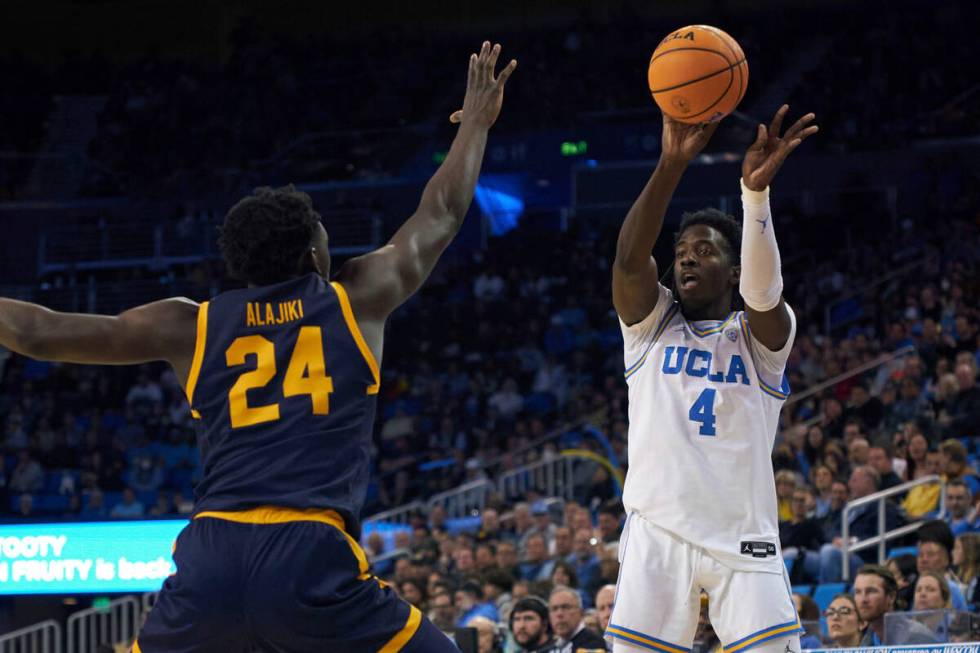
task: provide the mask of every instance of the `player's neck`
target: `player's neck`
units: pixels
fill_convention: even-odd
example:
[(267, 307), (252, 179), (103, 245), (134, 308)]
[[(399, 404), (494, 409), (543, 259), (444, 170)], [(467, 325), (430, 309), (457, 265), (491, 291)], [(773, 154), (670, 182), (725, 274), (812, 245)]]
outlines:
[(729, 298), (720, 298), (706, 305), (698, 306), (690, 306), (682, 305), (682, 313), (685, 319), (689, 321), (722, 320), (726, 319), (731, 312), (731, 304)]

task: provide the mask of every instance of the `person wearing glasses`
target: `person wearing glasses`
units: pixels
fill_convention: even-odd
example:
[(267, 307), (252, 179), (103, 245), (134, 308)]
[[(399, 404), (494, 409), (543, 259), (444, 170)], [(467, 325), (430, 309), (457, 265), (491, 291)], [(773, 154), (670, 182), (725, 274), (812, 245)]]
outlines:
[(851, 648), (856, 647), (860, 644), (864, 625), (859, 616), (856, 602), (850, 594), (844, 593), (837, 595), (823, 613), (827, 623), (827, 628), (831, 642), (830, 647), (839, 648)]
[(598, 634), (586, 628), (583, 619), (583, 610), (581, 596), (577, 590), (563, 586), (557, 586), (551, 592), (548, 603), (549, 617), (553, 632), (558, 639), (558, 645), (548, 653), (579, 653), (584, 650), (605, 652), (606, 648), (605, 640)]

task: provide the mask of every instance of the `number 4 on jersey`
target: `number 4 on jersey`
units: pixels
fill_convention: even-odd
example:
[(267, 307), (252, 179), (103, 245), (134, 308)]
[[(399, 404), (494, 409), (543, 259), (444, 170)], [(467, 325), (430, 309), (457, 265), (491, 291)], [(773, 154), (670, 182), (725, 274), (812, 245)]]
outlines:
[(699, 435), (706, 436), (716, 436), (716, 431), (715, 426), (716, 418), (714, 412), (714, 402), (716, 394), (716, 389), (707, 388), (703, 390), (691, 407), (689, 411), (689, 420), (700, 423)]

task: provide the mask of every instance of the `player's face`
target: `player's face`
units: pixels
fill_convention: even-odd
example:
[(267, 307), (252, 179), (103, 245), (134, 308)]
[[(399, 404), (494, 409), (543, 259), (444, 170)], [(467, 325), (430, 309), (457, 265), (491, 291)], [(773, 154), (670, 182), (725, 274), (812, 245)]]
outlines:
[(317, 223), (311, 245), (311, 253), (312, 263), (317, 273), (324, 278), (329, 278), (330, 274), (330, 257), (328, 249), (328, 238), (326, 230), (321, 223)]
[(733, 266), (732, 261), (727, 251), (727, 243), (719, 231), (706, 225), (693, 225), (685, 230), (680, 236), (675, 246), (674, 275), (675, 287), (684, 307), (689, 309), (707, 306), (721, 297), (727, 297), (738, 282), (738, 266)]
[(514, 637), (518, 644), (524, 648), (528, 648), (532, 645), (537, 644), (542, 639), (542, 635), (544, 631), (544, 622), (538, 614), (532, 611), (514, 613), (512, 621), (512, 629)]

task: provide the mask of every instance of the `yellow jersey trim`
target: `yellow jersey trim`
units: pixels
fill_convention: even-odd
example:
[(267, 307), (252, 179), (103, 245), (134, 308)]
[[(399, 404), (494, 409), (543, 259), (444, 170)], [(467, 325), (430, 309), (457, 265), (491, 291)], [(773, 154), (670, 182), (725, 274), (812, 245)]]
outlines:
[(415, 607), (410, 605), (410, 612), (405, 625), (400, 631), (379, 650), (379, 653), (396, 653), (402, 649), (414, 635), (418, 629), (421, 622), (421, 612)]
[(192, 416), (196, 419), (200, 419), (200, 415), (197, 411), (193, 409), (193, 398), (203, 361), (206, 341), (209, 302), (205, 301), (200, 305), (197, 318), (197, 328), (195, 349), (190, 370), (188, 376), (186, 387), (186, 394), (191, 408)]
[(142, 653), (137, 640), (134, 640), (134, 642), (132, 648), (132, 653)]
[(380, 373), (379, 366), (372, 352), (365, 341), (357, 323), (346, 291), (339, 282), (330, 282), (337, 295), (345, 321), (362, 355), (370, 368), (375, 382), (367, 388), (367, 394), (378, 394), (380, 386)]

